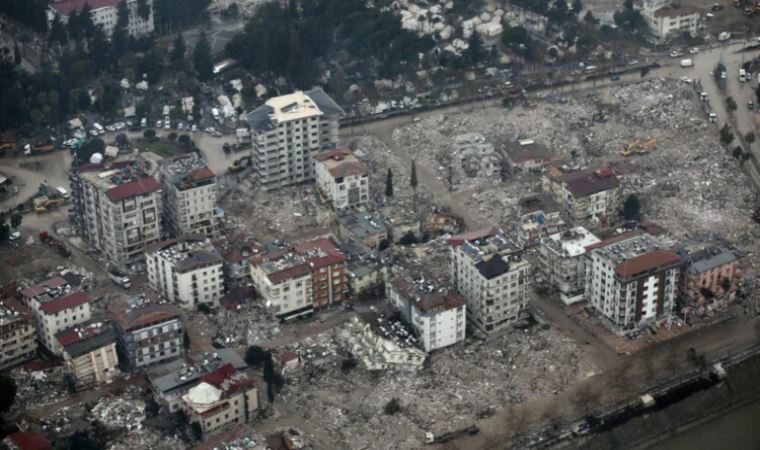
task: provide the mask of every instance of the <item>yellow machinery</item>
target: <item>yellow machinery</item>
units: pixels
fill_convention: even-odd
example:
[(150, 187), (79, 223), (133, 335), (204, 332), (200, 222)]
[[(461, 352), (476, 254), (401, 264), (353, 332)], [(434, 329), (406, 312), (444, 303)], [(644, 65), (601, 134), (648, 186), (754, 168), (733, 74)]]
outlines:
[(634, 148), (639, 145), (640, 141), (639, 139), (635, 139), (637, 140), (633, 141), (626, 146), (625, 146), (620, 150), (620, 154), (625, 157), (630, 156), (633, 152)]
[(657, 140), (653, 138), (642, 144), (638, 145), (638, 147), (636, 151), (638, 154), (646, 154), (656, 145), (657, 141)]

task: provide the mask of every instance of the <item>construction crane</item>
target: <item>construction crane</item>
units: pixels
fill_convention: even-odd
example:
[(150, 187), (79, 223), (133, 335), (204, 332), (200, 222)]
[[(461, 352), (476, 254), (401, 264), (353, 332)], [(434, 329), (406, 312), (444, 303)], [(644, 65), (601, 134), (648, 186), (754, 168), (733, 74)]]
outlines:
[(635, 139), (637, 140), (633, 141), (626, 146), (625, 146), (620, 150), (620, 154), (625, 157), (626, 157), (630, 156), (633, 152), (634, 148), (639, 145), (640, 141), (639, 139)]

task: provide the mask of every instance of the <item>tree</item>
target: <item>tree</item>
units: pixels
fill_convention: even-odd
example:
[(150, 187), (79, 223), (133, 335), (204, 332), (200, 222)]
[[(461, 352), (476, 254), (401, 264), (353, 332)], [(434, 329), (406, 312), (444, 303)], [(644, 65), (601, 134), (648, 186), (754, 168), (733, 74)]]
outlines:
[(150, 6), (147, 2), (147, 0), (137, 0), (137, 12), (140, 17), (144, 20), (145, 20), (149, 19), (151, 11), (151, 7)]
[(419, 242), (416, 236), (412, 231), (408, 231), (398, 242), (402, 245), (406, 246), (418, 243)]
[(750, 131), (751, 132), (747, 132), (744, 137), (746, 142), (749, 144), (755, 143), (756, 137), (755, 133)]
[(742, 157), (744, 153), (743, 148), (740, 146), (736, 146), (733, 151), (732, 154), (735, 159), (740, 160)]
[(577, 16), (579, 14), (583, 7), (581, 0), (574, 0), (572, 4), (572, 10), (573, 14)]
[(590, 10), (584, 15), (583, 21), (590, 25), (598, 25), (599, 21), (593, 14)]
[(208, 81), (213, 75), (213, 64), (210, 52), (210, 46), (205, 32), (202, 32), (194, 49), (193, 56), (194, 66), (198, 74), (199, 81)]
[(117, 6), (117, 19), (115, 29), (119, 29), (123, 30), (127, 28), (129, 20), (129, 11), (127, 5), (126, 0), (121, 0)]
[(156, 131), (152, 129), (148, 129), (143, 132), (143, 137), (146, 139), (150, 140), (154, 140), (156, 137)]
[(182, 34), (179, 32), (173, 43), (173, 47), (171, 55), (171, 62), (176, 65), (183, 65), (186, 51), (186, 46)]
[(417, 192), (418, 180), (417, 178), (416, 163), (414, 159), (412, 162), (410, 181), (410, 185), (413, 190), (413, 207), (415, 212), (417, 209), (416, 203), (417, 199)]
[(626, 220), (638, 220), (640, 217), (640, 201), (637, 195), (631, 193), (625, 200), (623, 204), (623, 215)]
[(189, 335), (186, 329), (185, 329), (183, 333), (183, 348), (184, 346), (185, 350), (189, 350), (191, 346), (191, 340)]
[(174, 142), (177, 138), (178, 137), (177, 133), (173, 132), (172, 132), (167, 135), (167, 139), (172, 142)]
[(177, 138), (178, 142), (184, 146), (189, 147), (190, 147), (191, 141), (189, 136), (184, 134), (182, 135), (181, 135)]
[(13, 214), (11, 217), (11, 225), (12, 229), (16, 229), (21, 225), (22, 221), (22, 216), (19, 214)]
[(640, 68), (640, 77), (643, 78), (650, 72), (650, 68), (647, 66)]
[(713, 76), (716, 81), (716, 82), (720, 82), (722, 79), (722, 75), (726, 70), (726, 69), (725, 65), (721, 62), (720, 62), (716, 64), (716, 65), (713, 72)]
[(4, 413), (8, 411), (14, 403), (17, 391), (17, 387), (14, 379), (6, 376), (0, 376), (0, 413)]
[(192, 422), (191, 425), (191, 429), (196, 440), (200, 441), (203, 437), (203, 433), (201, 425), (197, 422)]
[(729, 144), (733, 141), (735, 136), (727, 122), (720, 130), (720, 141), (724, 146)]
[(385, 196), (389, 198), (393, 197), (394, 193), (393, 186), (393, 177), (392, 172), (390, 168), (388, 168), (386, 179), (385, 194)]
[(51, 23), (50, 34), (49, 32), (48, 39), (48, 43), (58, 43), (59, 45), (63, 45), (67, 43), (68, 39), (68, 35), (65, 27), (60, 19), (60, 15), (56, 14)]
[(254, 366), (259, 367), (268, 357), (268, 352), (260, 346), (253, 345), (249, 347), (246, 351), (245, 358), (245, 362), (250, 366)]
[(725, 101), (727, 109), (731, 112), (735, 112), (736, 111), (738, 107), (736, 101), (730, 96), (728, 96)]
[(21, 64), (22, 60), (20, 49), (17, 42), (14, 42), (14, 64), (18, 66), (19, 65)]
[(482, 59), (485, 55), (485, 51), (483, 45), (482, 39), (477, 32), (473, 32), (470, 37), (468, 41), (468, 47), (464, 53), (465, 57), (469, 60), (470, 65), (476, 65), (481, 62)]
[(343, 373), (347, 373), (356, 368), (358, 364), (357, 360), (353, 356), (349, 356), (342, 361), (341, 366), (341, 370)]
[(81, 146), (77, 152), (75, 161), (77, 166), (78, 165), (90, 163), (89, 162), (93, 154), (98, 153), (102, 154), (105, 148), (105, 144), (103, 140), (99, 138), (95, 138), (87, 142)]
[(759, 224), (760, 224), (760, 207), (757, 207), (753, 213), (752, 217), (753, 221)]
[(389, 401), (388, 401), (384, 407), (384, 414), (389, 415), (393, 415), (401, 411), (401, 407), (399, 399), (394, 397)]

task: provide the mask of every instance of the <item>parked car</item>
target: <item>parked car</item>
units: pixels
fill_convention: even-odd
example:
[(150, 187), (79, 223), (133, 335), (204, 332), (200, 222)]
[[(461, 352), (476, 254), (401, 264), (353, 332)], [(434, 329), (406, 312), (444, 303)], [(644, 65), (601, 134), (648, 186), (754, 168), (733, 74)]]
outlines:
[(618, 73), (614, 73), (610, 76), (610, 80), (612, 81), (616, 81), (620, 80), (620, 75)]
[(692, 83), (692, 79), (688, 77), (684, 76), (685, 77), (681, 77), (680, 80), (681, 82), (689, 84)]
[(754, 102), (751, 100), (749, 100), (747, 104), (747, 106), (749, 110), (753, 110), (754, 108)]
[(162, 126), (162, 122), (161, 120), (157, 120), (156, 123), (156, 128), (161, 128)]
[(690, 55), (691, 54), (695, 54), (700, 52), (699, 48), (695, 47), (691, 48), (689, 50)]
[(140, 121), (140, 126), (143, 128), (147, 127), (147, 118), (142, 118)]

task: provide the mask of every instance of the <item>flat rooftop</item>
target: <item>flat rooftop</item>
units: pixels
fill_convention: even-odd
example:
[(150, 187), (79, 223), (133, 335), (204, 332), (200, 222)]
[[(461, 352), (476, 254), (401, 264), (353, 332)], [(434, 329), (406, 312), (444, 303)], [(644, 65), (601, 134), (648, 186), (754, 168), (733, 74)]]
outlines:
[(24, 305), (12, 299), (3, 299), (0, 303), (0, 327), (18, 320), (26, 320), (30, 321), (34, 319), (34, 317), (30, 309)]
[(267, 100), (265, 104), (244, 115), (244, 119), (254, 131), (272, 130), (278, 123), (325, 115), (340, 115), (345, 112), (319, 87), (308, 91), (299, 91)]
[(485, 259), (490, 255), (497, 254), (506, 255), (519, 252), (519, 249), (509, 242), (502, 230), (497, 227), (491, 227), (454, 236), (449, 239), (449, 244), (454, 247), (461, 246), (467, 256), (473, 261), (477, 263)]
[(574, 257), (582, 255), (586, 252), (586, 247), (601, 242), (599, 238), (583, 227), (579, 226), (566, 231), (552, 234), (543, 242), (548, 248), (564, 257)]
[(681, 259), (675, 252), (667, 249), (658, 241), (650, 235), (642, 234), (630, 238), (618, 241), (602, 247), (596, 248), (592, 251), (608, 260), (615, 268), (616, 275), (625, 278), (634, 277), (652, 270), (676, 265), (680, 263)]
[(160, 166), (162, 176), (179, 190), (186, 190), (214, 183), (216, 179), (214, 172), (208, 167), (203, 159), (195, 153), (191, 153), (163, 160)]
[(379, 217), (363, 212), (349, 212), (338, 215), (337, 219), (341, 225), (348, 229), (351, 233), (360, 238), (370, 235), (381, 233), (386, 233), (386, 228), (383, 222)]
[(223, 259), (220, 253), (207, 238), (196, 236), (187, 236), (151, 245), (145, 251), (146, 254), (157, 254), (162, 258), (173, 263), (176, 272), (183, 273), (191, 271), (201, 267), (223, 263)]
[(291, 278), (297, 278), (310, 275), (311, 271), (305, 257), (288, 249), (271, 252), (252, 258), (251, 265), (262, 269), (272, 283), (277, 283), (283, 280)]
[(80, 176), (98, 189), (105, 192), (109, 199), (115, 202), (156, 191), (160, 189), (158, 182), (147, 173), (141, 164), (136, 161), (125, 161), (121, 163), (88, 165), (75, 170)]

